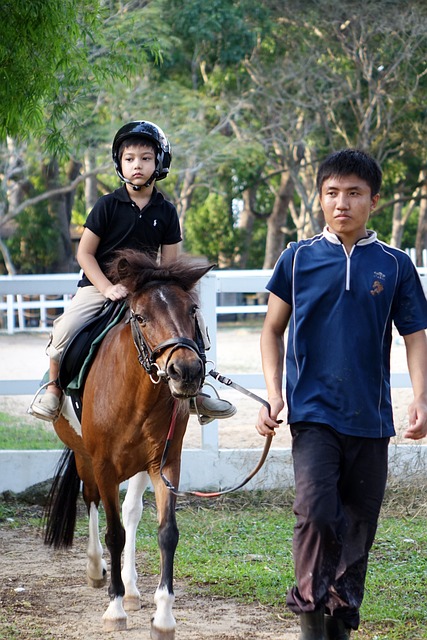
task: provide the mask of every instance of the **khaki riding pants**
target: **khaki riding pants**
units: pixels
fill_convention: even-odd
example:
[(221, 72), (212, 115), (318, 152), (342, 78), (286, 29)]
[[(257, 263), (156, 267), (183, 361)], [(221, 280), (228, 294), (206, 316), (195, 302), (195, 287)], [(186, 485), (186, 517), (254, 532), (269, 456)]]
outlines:
[(65, 309), (63, 314), (54, 321), (51, 335), (49, 343), (46, 349), (46, 354), (54, 360), (59, 362), (62, 353), (65, 347), (81, 326), (82, 326), (95, 315), (102, 307), (107, 298), (99, 292), (94, 286), (87, 286), (85, 287), (78, 287), (77, 291), (71, 301), (70, 305)]

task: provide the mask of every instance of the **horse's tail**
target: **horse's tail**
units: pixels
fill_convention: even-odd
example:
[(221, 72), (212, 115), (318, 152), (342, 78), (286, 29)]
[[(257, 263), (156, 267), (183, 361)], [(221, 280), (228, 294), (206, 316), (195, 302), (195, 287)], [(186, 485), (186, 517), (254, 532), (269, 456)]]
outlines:
[(73, 541), (77, 512), (77, 500), (79, 495), (81, 482), (77, 472), (74, 452), (71, 449), (65, 448), (58, 463), (52, 485), (49, 493), (44, 517), (45, 525), (45, 532), (44, 543), (57, 549), (62, 547), (66, 548), (71, 546)]

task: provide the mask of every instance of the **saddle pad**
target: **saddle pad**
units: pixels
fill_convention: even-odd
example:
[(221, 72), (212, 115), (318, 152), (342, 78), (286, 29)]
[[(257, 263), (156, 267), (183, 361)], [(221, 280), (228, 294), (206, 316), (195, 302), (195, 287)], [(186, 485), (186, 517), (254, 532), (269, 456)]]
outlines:
[(98, 314), (85, 323), (64, 349), (60, 362), (58, 381), (60, 388), (68, 395), (78, 395), (82, 390), (89, 367), (102, 340), (108, 331), (122, 319), (127, 308), (127, 303), (122, 301), (118, 302), (107, 301)]

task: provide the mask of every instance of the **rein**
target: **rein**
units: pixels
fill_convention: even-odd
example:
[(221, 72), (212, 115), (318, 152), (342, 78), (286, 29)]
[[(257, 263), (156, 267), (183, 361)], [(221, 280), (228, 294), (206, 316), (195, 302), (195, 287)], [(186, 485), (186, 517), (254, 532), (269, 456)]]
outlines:
[[(173, 438), (179, 401), (175, 400), (173, 410), (170, 426), (165, 445), (160, 466), (160, 475), (167, 488), (176, 496), (181, 497), (192, 496), (206, 498), (215, 498), (238, 490), (247, 484), (258, 472), (262, 467), (267, 457), (272, 441), (272, 434), (266, 437), (265, 444), (260, 459), (255, 467), (242, 482), (235, 486), (220, 491), (212, 492), (190, 491), (180, 491), (175, 488), (163, 473), (163, 469), (166, 463), (168, 451)], [(213, 370), (208, 374), (223, 384), (230, 386), (241, 392), (264, 405), (270, 414), (270, 404), (260, 397), (224, 376)]]
[[(168, 378), (167, 370), (170, 359), (177, 349), (186, 348), (196, 353), (204, 365), (206, 360), (202, 343), (199, 338), (199, 344), (191, 339), (184, 337), (171, 338), (164, 341), (152, 349), (148, 344), (141, 329), (141, 317), (130, 309), (130, 321), (132, 336), (138, 355), (138, 360), (149, 376), (153, 384), (157, 384), (162, 380), (167, 382)], [(258, 472), (262, 467), (267, 457), (272, 441), (272, 434), (266, 437), (265, 444), (259, 462), (243, 481), (234, 487), (214, 492), (188, 491), (180, 491), (175, 488), (163, 473), (163, 469), (166, 464), (169, 448), (174, 436), (179, 402), (174, 400), (173, 410), (169, 429), (164, 448), (160, 465), (160, 475), (166, 487), (176, 496), (193, 496), (207, 498), (218, 497), (236, 491), (246, 485)], [(232, 387), (264, 405), (270, 414), (270, 404), (260, 397), (212, 369), (208, 374), (219, 382)], [(170, 349), (163, 370), (155, 361), (166, 349)]]

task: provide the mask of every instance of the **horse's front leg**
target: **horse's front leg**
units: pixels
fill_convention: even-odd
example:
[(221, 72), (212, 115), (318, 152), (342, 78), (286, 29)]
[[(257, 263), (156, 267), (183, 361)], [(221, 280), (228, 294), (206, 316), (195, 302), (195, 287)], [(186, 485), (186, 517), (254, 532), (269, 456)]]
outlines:
[(149, 483), (149, 478), (147, 472), (141, 472), (133, 476), (129, 481), (125, 499), (122, 508), (123, 523), (126, 531), (126, 537), (124, 551), (124, 558), (122, 572), (122, 578), (125, 586), (124, 607), (126, 611), (133, 611), (141, 609), (140, 594), (137, 585), (137, 577), (135, 557), (136, 535), (138, 525), (142, 515), (143, 507), (142, 496)]
[(113, 477), (113, 474), (109, 474), (104, 468), (103, 478), (99, 483), (99, 488), (106, 515), (107, 527), (105, 539), (106, 545), (110, 553), (111, 565), (111, 573), (108, 591), (110, 599), (110, 603), (103, 616), (103, 629), (106, 631), (116, 631), (125, 630), (127, 626), (127, 615), (123, 607), (124, 585), (121, 576), (121, 558), (125, 542), (125, 532), (120, 519), (119, 486), (117, 482), (108, 479)]
[(178, 543), (179, 535), (175, 514), (175, 508), (176, 498), (165, 486), (159, 477), (153, 479), (159, 524), (158, 533), (158, 540), (161, 562), (160, 580), (154, 596), (154, 601), (156, 605), (156, 610), (151, 622), (151, 640), (174, 640), (176, 623), (172, 610), (174, 601), (173, 582), (173, 567), (175, 551)]

